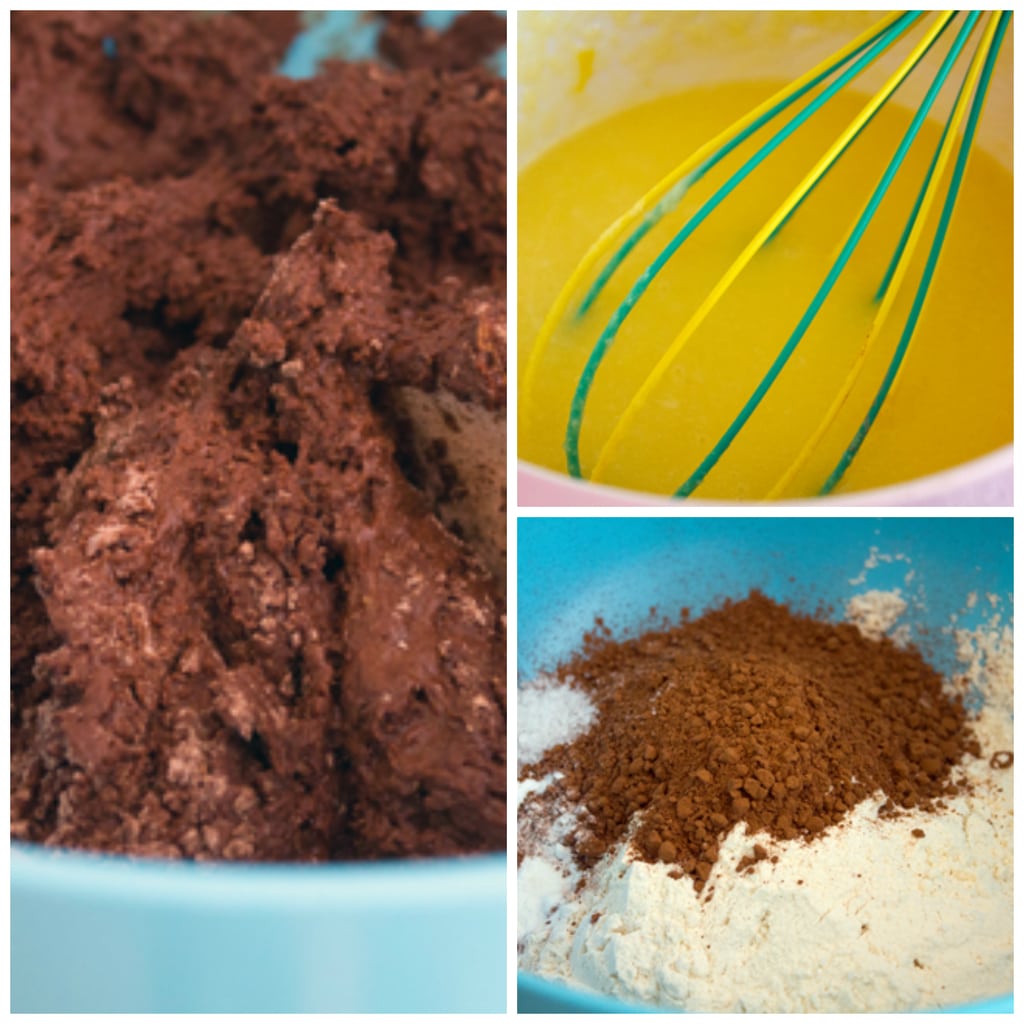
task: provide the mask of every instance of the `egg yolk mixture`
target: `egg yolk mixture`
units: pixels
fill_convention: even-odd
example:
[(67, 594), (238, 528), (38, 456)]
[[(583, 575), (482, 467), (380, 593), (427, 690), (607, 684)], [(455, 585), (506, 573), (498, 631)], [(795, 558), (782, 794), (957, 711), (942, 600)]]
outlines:
[[(867, 95), (841, 91), (745, 179), (675, 254), (624, 323), (594, 379), (582, 421), (579, 448), (582, 477), (653, 493), (673, 494), (699, 465), (736, 417), (791, 334), (818, 289), (912, 120), (913, 111), (888, 103), (717, 303), (615, 444), (605, 446), (625, 410), (661, 356), (747, 244), (869, 100)], [(701, 204), (784, 122), (777, 118), (697, 184), (632, 253), (583, 318), (567, 313), (550, 338), (529, 388), (522, 385), (529, 352), (558, 293), (598, 234), (686, 157), (783, 86), (779, 81), (719, 85), (668, 96), (610, 117), (551, 147), (519, 177), (519, 452), (524, 460), (566, 472), (564, 441), (572, 396), (593, 344), (642, 271)], [(955, 466), (1012, 441), (1012, 175), (975, 144), (924, 309), (897, 382), (835, 493), (890, 485)], [(743, 430), (693, 494), (702, 499), (754, 499), (766, 497), (800, 453), (842, 387), (880, 307), (876, 298), (937, 146), (950, 101), (941, 98), (925, 123), (859, 246), (803, 340)], [(817, 495), (859, 427), (886, 372), (911, 307), (946, 192), (943, 184), (896, 300), (846, 402), (814, 450), (778, 496)]]

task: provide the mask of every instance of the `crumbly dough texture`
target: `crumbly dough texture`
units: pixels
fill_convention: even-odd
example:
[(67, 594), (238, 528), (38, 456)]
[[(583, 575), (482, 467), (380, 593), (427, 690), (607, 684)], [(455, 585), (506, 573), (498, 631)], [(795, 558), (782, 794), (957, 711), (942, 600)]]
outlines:
[(13, 576), (12, 835), (45, 843), (172, 857), (305, 860), (456, 853), (502, 847), (505, 833), (505, 620), (493, 546), (439, 517), (441, 500), (415, 472), (417, 453), (384, 397), (398, 387), (503, 418), (505, 402), (505, 83), (485, 72), (333, 65), (307, 83), (271, 75), (294, 25), (284, 15), (16, 14), (13, 19), (12, 408)]

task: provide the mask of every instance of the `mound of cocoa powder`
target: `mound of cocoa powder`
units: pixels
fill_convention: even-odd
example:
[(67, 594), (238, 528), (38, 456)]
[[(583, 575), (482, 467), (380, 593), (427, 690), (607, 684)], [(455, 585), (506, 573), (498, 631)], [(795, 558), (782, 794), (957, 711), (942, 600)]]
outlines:
[[(586, 637), (583, 651), (558, 669), (558, 677), (588, 694), (599, 711), (595, 726), (573, 742), (555, 747), (523, 773), (534, 779), (559, 771), (563, 778), (532, 798), (531, 817), (568, 800), (582, 807), (581, 827), (571, 842), (577, 862), (588, 868), (624, 839), (638, 818), (633, 844), (639, 859), (674, 864), (701, 892), (718, 857), (720, 843), (737, 822), (780, 839), (815, 839), (864, 799), (880, 791), (888, 797), (880, 813), (899, 813), (900, 808), (931, 807), (958, 790), (949, 770), (966, 754), (980, 756), (960, 698), (952, 695), (918, 650), (864, 637), (853, 625), (830, 623), (799, 614), (755, 591), (742, 601), (729, 601), (691, 622), (684, 610), (678, 624), (617, 641), (602, 623)], [(758, 844), (740, 869), (769, 854)]]

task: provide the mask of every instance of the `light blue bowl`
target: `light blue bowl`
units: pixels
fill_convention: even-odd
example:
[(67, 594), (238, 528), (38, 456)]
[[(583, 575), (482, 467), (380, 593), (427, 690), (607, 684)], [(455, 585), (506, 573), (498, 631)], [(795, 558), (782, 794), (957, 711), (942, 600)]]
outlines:
[[(139, 861), (13, 844), (11, 855), (11, 1009), (18, 1012), (501, 1012), (506, 1005), (506, 860), (504, 855), (366, 864), (298, 865), (245, 865)], [(283, 74), (308, 78), (326, 56), (365, 59), (374, 55), (379, 26), (363, 21), (356, 11), (327, 12), (295, 40), (281, 65)], [(444, 28), (458, 12), (429, 12), (424, 18), (433, 28)], [(503, 75), (505, 56), (503, 50), (491, 63)]]
[(505, 856), (499, 855), (417, 862), (316, 865), (232, 865), (128, 860), (14, 845), (11, 856), (11, 1003), (14, 1012), (413, 1012), (500, 1011), (505, 1005), (506, 969)]
[[(614, 631), (628, 630), (644, 624), (651, 605), (670, 615), (684, 605), (696, 614), (725, 597), (741, 597), (755, 587), (804, 611), (815, 612), (822, 603), (833, 607), (841, 619), (846, 601), (858, 591), (901, 588), (909, 601), (923, 588), (927, 604), (907, 609), (914, 639), (934, 665), (947, 674), (958, 666), (951, 636), (941, 631), (957, 613), (960, 628), (984, 624), (993, 609), (983, 599), (969, 612), (963, 609), (968, 592), (1000, 595), (1003, 621), (1012, 620), (1013, 562), (1013, 522), (1007, 518), (920, 519), (916, 518), (675, 518), (609, 519), (533, 518), (519, 520), (518, 662), (521, 681), (555, 665), (577, 649), (582, 636), (599, 614)], [(640, 1008), (526, 975), (519, 975), (518, 1006), (521, 1012), (627, 1012)], [(1013, 1012), (1012, 994), (957, 1009), (953, 1012)], [(911, 561), (881, 562), (869, 572), (864, 567), (873, 547), (882, 555), (903, 554)], [(915, 573), (908, 586), (905, 578), (910, 569)]]

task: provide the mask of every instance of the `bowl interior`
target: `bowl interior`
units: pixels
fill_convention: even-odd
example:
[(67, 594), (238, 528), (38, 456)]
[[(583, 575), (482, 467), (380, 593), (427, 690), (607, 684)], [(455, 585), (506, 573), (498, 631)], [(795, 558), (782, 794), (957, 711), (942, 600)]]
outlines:
[[(938, 670), (951, 675), (961, 667), (950, 625), (970, 630), (991, 624), (995, 613), (1011, 624), (1013, 583), (1012, 520), (1005, 518), (918, 519), (689, 517), (610, 519), (525, 518), (519, 520), (518, 661), (521, 681), (552, 668), (574, 651), (598, 614), (617, 633), (644, 626), (651, 606), (670, 616), (685, 605), (694, 615), (726, 597), (741, 597), (754, 587), (805, 612), (825, 611), (829, 618), (842, 619), (846, 600), (862, 591), (899, 589), (909, 606), (902, 620), (910, 625), (912, 638)], [(625, 1004), (525, 975), (519, 983), (521, 1009), (626, 1011)], [(1002, 996), (990, 1009), (1012, 1009), (1012, 997)]]

